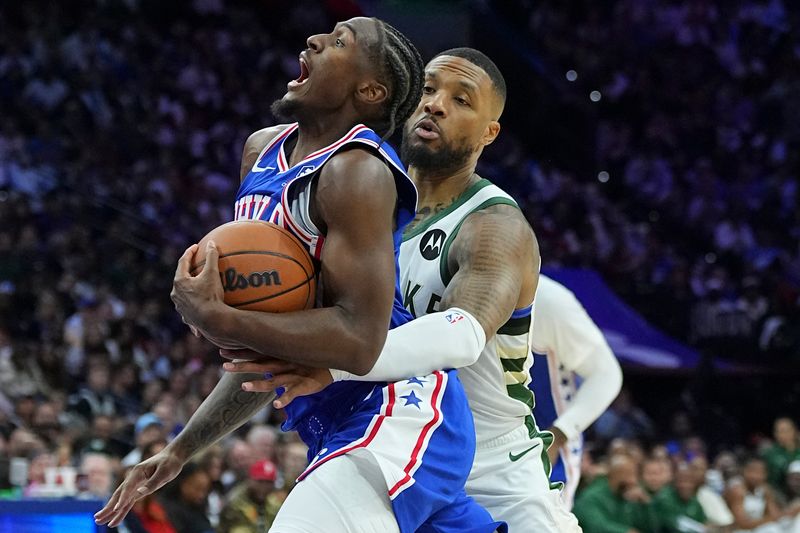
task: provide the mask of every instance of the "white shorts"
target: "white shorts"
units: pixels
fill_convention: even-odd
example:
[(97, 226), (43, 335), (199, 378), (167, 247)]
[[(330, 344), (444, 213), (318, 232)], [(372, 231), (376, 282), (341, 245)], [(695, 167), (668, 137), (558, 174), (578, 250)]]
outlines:
[(269, 532), (274, 533), (400, 533), (397, 524), (382, 473), (369, 454), (352, 453), (338, 457), (320, 466), (316, 471), (294, 487), (281, 507)]
[(467, 494), (488, 510), (494, 519), (508, 523), (509, 533), (573, 533), (582, 531), (575, 516), (566, 509), (558, 490), (551, 489), (542, 456), (545, 452), (544, 443), (540, 437), (531, 438), (528, 428), (524, 426), (489, 441), (478, 443), (473, 467), (466, 485)]

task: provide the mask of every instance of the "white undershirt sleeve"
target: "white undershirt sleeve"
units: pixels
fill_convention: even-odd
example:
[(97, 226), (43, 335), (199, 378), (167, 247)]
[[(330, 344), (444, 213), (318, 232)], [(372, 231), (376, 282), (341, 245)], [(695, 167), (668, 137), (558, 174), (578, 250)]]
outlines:
[(386, 342), (380, 355), (373, 368), (366, 375), (358, 376), (339, 370), (330, 370), (335, 381), (351, 380), (358, 381), (397, 381), (415, 376), (422, 376), (438, 370), (469, 366), (477, 361), (486, 343), (486, 336), (483, 328), (473, 316), (464, 310), (456, 308), (450, 308), (444, 311), (431, 313), (388, 331)]
[(532, 347), (537, 353), (553, 353), (557, 364), (567, 371), (575, 372), (584, 380), (568, 406), (553, 423), (570, 439), (576, 437), (597, 419), (617, 396), (622, 384), (622, 373), (619, 365), (603, 334), (571, 291), (547, 276), (541, 275), (536, 297), (534, 322), (532, 326)]
[(590, 356), (585, 359), (574, 370), (583, 380), (570, 405), (555, 421), (553, 425), (562, 431), (568, 439), (575, 438), (593, 423), (606, 409), (617, 396), (621, 388), (622, 382), (622, 372), (616, 358), (606, 344), (597, 346)]

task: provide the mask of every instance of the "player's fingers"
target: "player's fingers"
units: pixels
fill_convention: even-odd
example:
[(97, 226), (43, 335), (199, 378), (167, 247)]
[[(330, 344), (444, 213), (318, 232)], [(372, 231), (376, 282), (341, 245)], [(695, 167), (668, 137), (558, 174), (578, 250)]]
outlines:
[(300, 379), (293, 386), (287, 387), (282, 395), (273, 401), (273, 406), (277, 409), (282, 409), (289, 405), (295, 398), (316, 393), (320, 390), (317, 383), (307, 379)]
[(143, 497), (158, 490), (174, 478), (176, 474), (172, 474), (168, 469), (158, 467), (151, 476), (136, 488), (136, 499)]
[(219, 272), (218, 267), (219, 252), (214, 241), (210, 240), (207, 244), (205, 252), (205, 264), (203, 265), (203, 269), (200, 274), (205, 276), (212, 275), (217, 278)]
[(296, 368), (295, 364), (284, 361), (272, 359), (268, 361), (247, 361), (227, 362), (222, 365), (225, 371), (236, 373), (256, 373), (260, 374), (269, 373), (273, 375), (292, 373)]
[(198, 244), (193, 244), (185, 250), (185, 251), (178, 261), (175, 277), (175, 280), (190, 277), (190, 268), (192, 259), (198, 247)]
[(251, 361), (264, 358), (263, 355), (250, 349), (245, 348), (241, 349), (225, 348), (221, 348), (219, 351), (220, 355), (225, 358), (234, 360), (238, 359), (247, 361)]
[(251, 381), (242, 383), (242, 390), (247, 392), (260, 393), (267, 393), (275, 391), (276, 388), (282, 386), (271, 381), (261, 380), (257, 381)]
[(113, 516), (115, 507), (119, 499), (120, 492), (122, 487), (120, 485), (115, 491), (104, 507), (94, 515), (95, 521), (99, 524), (104, 524), (108, 522)]

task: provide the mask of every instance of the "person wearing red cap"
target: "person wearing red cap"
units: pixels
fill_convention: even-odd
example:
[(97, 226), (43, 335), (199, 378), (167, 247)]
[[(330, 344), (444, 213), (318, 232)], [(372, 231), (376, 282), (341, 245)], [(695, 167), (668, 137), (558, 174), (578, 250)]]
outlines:
[(261, 460), (251, 466), (248, 473), (248, 480), (233, 488), (228, 502), (221, 512), (218, 531), (226, 533), (255, 533), (265, 531), (270, 527), (283, 501), (279, 494), (275, 492), (275, 483), (277, 476), (277, 468), (270, 460)]

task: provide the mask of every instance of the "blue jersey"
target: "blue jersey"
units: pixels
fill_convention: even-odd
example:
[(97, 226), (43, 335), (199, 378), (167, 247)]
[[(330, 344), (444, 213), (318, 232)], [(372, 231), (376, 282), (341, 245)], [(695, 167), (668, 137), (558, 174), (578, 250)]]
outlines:
[[(253, 219), (271, 222), (289, 230), (305, 245), (314, 259), (319, 260), (324, 244), (324, 238), (303, 215), (307, 213), (309, 198), (303, 193), (327, 161), (337, 152), (355, 147), (366, 149), (385, 162), (393, 173), (397, 189), (397, 205), (395, 221), (394, 239), (396, 279), (400, 279), (397, 258), (404, 228), (415, 216), (417, 195), (416, 190), (396, 152), (373, 131), (364, 125), (357, 125), (339, 140), (326, 147), (311, 154), (295, 165), (289, 166), (285, 144), (297, 135), (298, 124), (290, 125), (263, 149), (250, 171), (243, 180), (237, 193), (234, 216), (236, 220)], [(336, 430), (338, 421), (349, 414), (353, 405), (370, 394), (376, 384), (365, 382), (346, 382), (333, 384), (317, 394), (295, 399), (286, 409), (287, 419), (282, 426), (285, 431), (295, 429), (309, 447), (309, 458), (314, 457), (327, 435)], [(395, 327), (408, 321), (412, 318), (403, 306), (399, 283), (397, 281), (390, 327)]]

